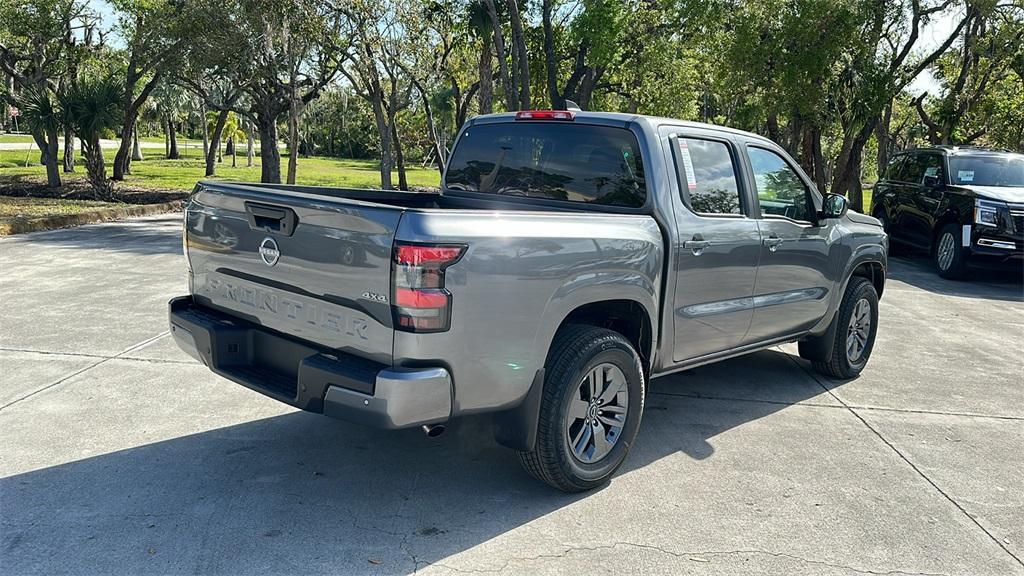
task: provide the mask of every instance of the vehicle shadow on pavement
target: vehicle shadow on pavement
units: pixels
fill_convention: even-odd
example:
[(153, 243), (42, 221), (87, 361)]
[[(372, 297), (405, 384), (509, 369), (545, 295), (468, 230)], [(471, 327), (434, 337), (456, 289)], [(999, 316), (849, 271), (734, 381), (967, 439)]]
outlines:
[[(182, 253), (182, 217), (180, 213), (172, 213), (154, 217), (85, 225), (73, 228), (31, 233), (7, 237), (6, 242), (12, 243), (29, 242), (35, 246), (41, 246), (105, 251), (143, 255), (172, 254), (179, 257)], [(98, 233), (99, 228), (103, 228), (103, 233)]]
[[(563, 495), (530, 478), (519, 468), (513, 453), (492, 443), (489, 418), (469, 418), (456, 423), (440, 438), (428, 439), (418, 430), (383, 432), (300, 412), (295, 412), (122, 450), (0, 479), (0, 507), (3, 511), (1, 550), (10, 573), (223, 573), (347, 573), (379, 570), (385, 573), (403, 573), (442, 560), (551, 513), (602, 493)], [(681, 453), (698, 460), (714, 457), (713, 437), (811, 398), (810, 404), (830, 402), (830, 396), (785, 353), (767, 351), (653, 381), (638, 442), (613, 483), (662, 458)]]
[(1024, 277), (1012, 271), (970, 268), (966, 280), (950, 280), (940, 277), (926, 255), (920, 255), (904, 255), (889, 258), (888, 280), (900, 282), (936, 294), (960, 297), (1007, 301), (1024, 301)]

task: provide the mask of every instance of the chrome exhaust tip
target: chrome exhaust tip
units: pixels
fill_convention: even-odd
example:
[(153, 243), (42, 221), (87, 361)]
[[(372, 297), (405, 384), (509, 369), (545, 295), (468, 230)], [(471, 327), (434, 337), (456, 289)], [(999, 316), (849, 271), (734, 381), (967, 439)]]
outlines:
[(441, 435), (446, 429), (445, 425), (441, 424), (433, 424), (429, 425), (423, 425), (422, 429), (426, 436), (430, 438), (435, 438)]

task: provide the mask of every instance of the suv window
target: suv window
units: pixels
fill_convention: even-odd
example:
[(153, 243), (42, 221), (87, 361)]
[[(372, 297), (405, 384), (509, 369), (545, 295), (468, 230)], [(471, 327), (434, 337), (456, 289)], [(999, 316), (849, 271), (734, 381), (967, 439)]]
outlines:
[(444, 184), (447, 189), (629, 207), (641, 207), (646, 199), (644, 171), (636, 137), (628, 129), (557, 121), (522, 122), (523, 121), (472, 126), (465, 130), (451, 157)]
[(943, 163), (941, 155), (937, 154), (927, 154), (922, 156), (922, 164), (924, 168), (922, 175), (922, 180), (917, 183), (922, 183), (924, 177), (928, 176), (937, 177), (939, 182), (945, 182)]
[(747, 152), (752, 166), (757, 193), (762, 214), (782, 216), (795, 220), (811, 222), (811, 200), (809, 190), (792, 167), (779, 155), (769, 150), (750, 146)]
[(735, 168), (728, 145), (723, 142), (689, 137), (677, 137), (674, 151), (683, 203), (695, 213), (707, 215), (741, 214), (741, 198)]
[(926, 168), (923, 155), (915, 154), (906, 155), (906, 159), (902, 166), (896, 179), (901, 182), (918, 183), (922, 181)]
[(950, 157), (950, 171), (953, 183), (958, 184), (990, 186), (1004, 186), (1019, 187), (1024, 186), (1024, 155), (1014, 154), (995, 156), (956, 156)]
[(906, 157), (905, 155), (899, 155), (890, 160), (885, 173), (885, 180), (894, 181), (898, 181), (903, 164)]

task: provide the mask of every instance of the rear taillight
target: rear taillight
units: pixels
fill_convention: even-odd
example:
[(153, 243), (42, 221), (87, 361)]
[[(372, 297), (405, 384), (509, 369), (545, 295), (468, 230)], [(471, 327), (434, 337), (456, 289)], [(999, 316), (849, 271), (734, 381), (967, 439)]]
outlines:
[(422, 333), (447, 331), (450, 326), (452, 296), (444, 287), (446, 268), (458, 261), (466, 250), (466, 246), (452, 245), (397, 244), (394, 251), (393, 268), (393, 290), (392, 307), (395, 329), (410, 332)]

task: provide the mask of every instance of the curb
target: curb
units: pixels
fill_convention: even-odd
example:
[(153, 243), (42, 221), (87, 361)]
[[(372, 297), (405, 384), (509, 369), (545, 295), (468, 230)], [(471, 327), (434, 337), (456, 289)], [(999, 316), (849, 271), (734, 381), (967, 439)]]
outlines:
[(9, 222), (0, 222), (0, 236), (50, 230), (100, 222), (112, 221), (132, 217), (145, 216), (178, 211), (182, 209), (183, 201), (179, 200), (159, 204), (129, 205), (121, 207), (108, 208), (75, 214), (43, 217), (26, 220), (17, 220)]

